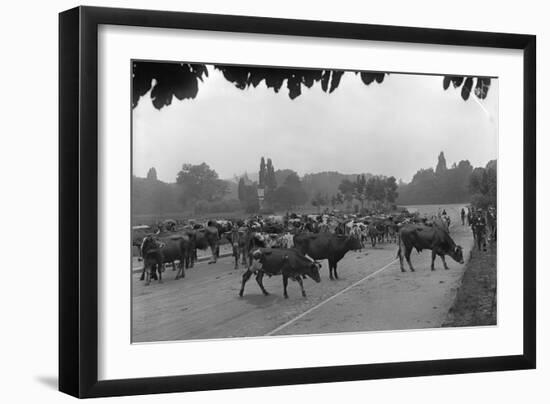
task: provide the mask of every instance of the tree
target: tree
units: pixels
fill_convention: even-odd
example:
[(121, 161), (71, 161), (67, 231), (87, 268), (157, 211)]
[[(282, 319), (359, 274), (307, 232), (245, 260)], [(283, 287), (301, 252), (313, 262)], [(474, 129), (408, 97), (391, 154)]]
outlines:
[(440, 152), (439, 156), (438, 157), (438, 162), (436, 168), (436, 174), (439, 175), (443, 174), (447, 169), (446, 162), (446, 160), (443, 152)]
[(319, 213), (320, 211), (322, 206), (327, 205), (328, 203), (328, 198), (321, 193), (322, 192), (317, 192), (317, 193), (312, 200), (311, 203), (313, 206), (317, 207), (318, 211)]
[(259, 174), (259, 187), (261, 188), (265, 187), (266, 184), (265, 184), (267, 172), (266, 171), (266, 166), (265, 162), (264, 157), (261, 157), (260, 167)]
[(271, 192), (277, 188), (277, 181), (276, 179), (274, 167), (270, 158), (269, 157), (267, 161), (266, 174), (265, 181), (265, 185), (268, 191), (268, 193)]
[(398, 196), (397, 188), (398, 190), (398, 188), (395, 177), (391, 176), (391, 177), (386, 178), (386, 185), (385, 183), (386, 194), (385, 198), (387, 202), (394, 203)]
[(218, 179), (218, 174), (204, 162), (198, 165), (183, 164), (182, 169), (177, 176), (176, 181), (183, 189), (183, 203), (195, 202), (199, 200), (213, 201), (220, 200), (225, 194), (227, 190), (227, 184), (223, 181)]
[(471, 202), (473, 206), (483, 208), (490, 206), (496, 207), (497, 199), (497, 164), (495, 159), (487, 163), (485, 168), (478, 167), (471, 173), (469, 184), (469, 188), (472, 195)]
[(260, 207), (257, 192), (257, 187), (254, 183), (250, 185), (244, 185), (243, 192), (243, 199), (241, 202), (244, 208), (245, 212), (249, 213), (253, 213), (258, 212)]
[(146, 178), (149, 180), (157, 180), (157, 173), (155, 168), (153, 167), (148, 170)]
[(274, 192), (273, 190), (270, 200), (276, 206), (286, 209), (291, 209), (295, 206), (302, 205), (307, 202), (307, 194), (303, 188), (299, 176), (293, 170), (286, 178), (282, 185), (278, 187)]
[(368, 179), (366, 186), (366, 192), (368, 196), (368, 199), (380, 203), (384, 202), (386, 197), (386, 192), (384, 180), (379, 176), (375, 176)]
[(238, 198), (241, 202), (245, 200), (245, 191), (246, 193), (245, 186), (246, 186), (245, 184), (244, 177), (241, 177), (238, 182)]
[(350, 207), (354, 197), (355, 187), (355, 183), (347, 179), (343, 179), (345, 180), (342, 180), (338, 188), (339, 192), (343, 195), (343, 200), (347, 202), (347, 205), (349, 209)]
[(361, 204), (361, 209), (365, 208), (364, 207), (364, 201), (367, 200), (365, 190), (366, 192), (366, 179), (364, 174), (362, 175), (358, 175), (356, 179), (354, 195), (355, 199), (359, 200)]

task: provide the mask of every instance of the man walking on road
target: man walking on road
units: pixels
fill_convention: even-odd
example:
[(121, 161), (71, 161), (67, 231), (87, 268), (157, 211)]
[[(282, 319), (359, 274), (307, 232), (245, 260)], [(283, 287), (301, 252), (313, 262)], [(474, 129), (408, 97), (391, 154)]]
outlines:
[(464, 227), (465, 223), (465, 211), (463, 207), (461, 210), (461, 218), (462, 224)]

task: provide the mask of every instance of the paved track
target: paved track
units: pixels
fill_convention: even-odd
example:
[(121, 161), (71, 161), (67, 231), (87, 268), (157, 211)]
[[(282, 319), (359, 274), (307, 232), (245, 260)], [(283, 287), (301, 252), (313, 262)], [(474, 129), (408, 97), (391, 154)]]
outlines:
[[(303, 299), (298, 286), (294, 281), (289, 284), (289, 299), (283, 299), (281, 277), (264, 278), (264, 285), (271, 295), (263, 296), (253, 277), (246, 285), (244, 297), (238, 297), (243, 269), (234, 270), (232, 258), (223, 258), (216, 264), (201, 263), (187, 271), (186, 279), (174, 281), (174, 272), (167, 270), (164, 284), (153, 283), (147, 287), (140, 281), (138, 274), (133, 274), (133, 341), (138, 342), (275, 335), (440, 327), (453, 301), (465, 267), (447, 258), (450, 270), (444, 271), (440, 260), (436, 259), (436, 272), (429, 269), (431, 254), (428, 250), (411, 256), (417, 272), (401, 273), (396, 258), (397, 244), (385, 244), (357, 252), (349, 252), (338, 264), (339, 281), (328, 280), (328, 264), (324, 260), (321, 272), (322, 282), (317, 284), (307, 278), (303, 283), (309, 297)], [(472, 243), (471, 232), (459, 223), (458, 206), (446, 206), (454, 225), (451, 231), (452, 238), (465, 248), (464, 255), (467, 259)], [(435, 212), (438, 207), (422, 206), (419, 211)]]

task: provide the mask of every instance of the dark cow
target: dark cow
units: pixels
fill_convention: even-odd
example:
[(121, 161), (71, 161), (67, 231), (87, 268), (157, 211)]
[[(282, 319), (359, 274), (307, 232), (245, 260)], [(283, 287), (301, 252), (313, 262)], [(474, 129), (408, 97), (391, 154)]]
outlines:
[(207, 227), (194, 230), (187, 233), (192, 237), (194, 250), (193, 258), (195, 261), (197, 260), (196, 249), (205, 250), (210, 248), (212, 253), (212, 259), (207, 263), (212, 264), (217, 262), (218, 255), (219, 237), (218, 229), (214, 226), (207, 226)]
[(334, 274), (334, 278), (338, 279), (337, 268), (337, 264), (349, 250), (361, 250), (361, 241), (357, 238), (327, 233), (309, 234), (311, 233), (303, 233), (294, 236), (294, 245), (302, 254), (307, 255), (315, 260), (328, 259), (329, 265), (329, 277), (332, 281)]
[(171, 219), (167, 219), (162, 222), (162, 227), (164, 230), (165, 231), (174, 232), (176, 229), (177, 223), (175, 220)]
[(153, 236), (148, 236), (144, 238), (141, 249), (144, 265), (142, 277), (146, 274), (146, 285), (149, 285), (152, 277), (158, 271), (159, 283), (162, 283), (162, 274), (165, 263), (172, 263), (175, 267), (175, 261), (179, 261), (179, 270), (175, 278), (185, 277), (185, 268), (188, 268), (192, 252), (190, 240), (186, 235), (178, 235), (166, 239), (160, 240)]
[(234, 268), (238, 269), (239, 265), (238, 264), (240, 259), (242, 258), (242, 265), (245, 266), (247, 265), (247, 259), (246, 261), (247, 253), (248, 233), (248, 229), (245, 227), (238, 228), (234, 227), (230, 234), (230, 241), (232, 248), (232, 254), (235, 260), (235, 264)]
[(455, 244), (448, 232), (436, 225), (431, 226), (420, 224), (406, 224), (399, 230), (399, 244), (398, 255), (400, 262), (401, 271), (405, 272), (403, 264), (403, 249), (410, 270), (415, 272), (410, 260), (410, 255), (413, 248), (420, 252), (424, 249), (430, 249), (432, 253), (431, 270), (434, 271), (434, 262), (437, 255), (441, 258), (445, 269), (449, 269), (445, 260), (445, 255), (449, 255), (454, 260), (462, 264), (464, 263), (462, 247)]
[(391, 243), (395, 242), (396, 243), (397, 242), (398, 228), (398, 224), (396, 223), (392, 220), (388, 220), (386, 224), (385, 233), (387, 241)]
[(254, 250), (250, 254), (254, 264), (243, 274), (241, 290), (238, 295), (243, 296), (245, 284), (249, 280), (253, 273), (256, 273), (256, 280), (263, 294), (267, 296), (269, 294), (264, 287), (262, 279), (265, 273), (269, 276), (282, 275), (284, 291), (284, 297), (288, 299), (287, 288), (289, 278), (299, 283), (302, 292), (302, 296), (306, 298), (306, 294), (303, 284), (302, 277), (309, 277), (318, 283), (321, 281), (319, 272), (320, 264), (312, 261), (294, 249), (281, 249), (262, 248)]
[(384, 236), (386, 230), (384, 224), (381, 222), (372, 222), (368, 224), (367, 230), (367, 234), (371, 241), (371, 243), (372, 247), (375, 247), (377, 242), (382, 240)]

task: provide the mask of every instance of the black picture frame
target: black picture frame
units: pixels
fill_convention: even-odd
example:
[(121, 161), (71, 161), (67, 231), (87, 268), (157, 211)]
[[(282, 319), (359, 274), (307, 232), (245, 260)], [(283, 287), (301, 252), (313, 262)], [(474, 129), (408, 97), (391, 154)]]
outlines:
[[(536, 73), (536, 36), (527, 35), (418, 28), (270, 18), (107, 8), (78, 7), (59, 14), (59, 257), (59, 390), (80, 398), (299, 384), (510, 370), (536, 368)], [(523, 51), (524, 71), (523, 83), (524, 201), (523, 268), (523, 353), (519, 355), (473, 358), (291, 369), (98, 381), (98, 134), (98, 28), (100, 24), (317, 37), (389, 41), (395, 42), (519, 49)]]

